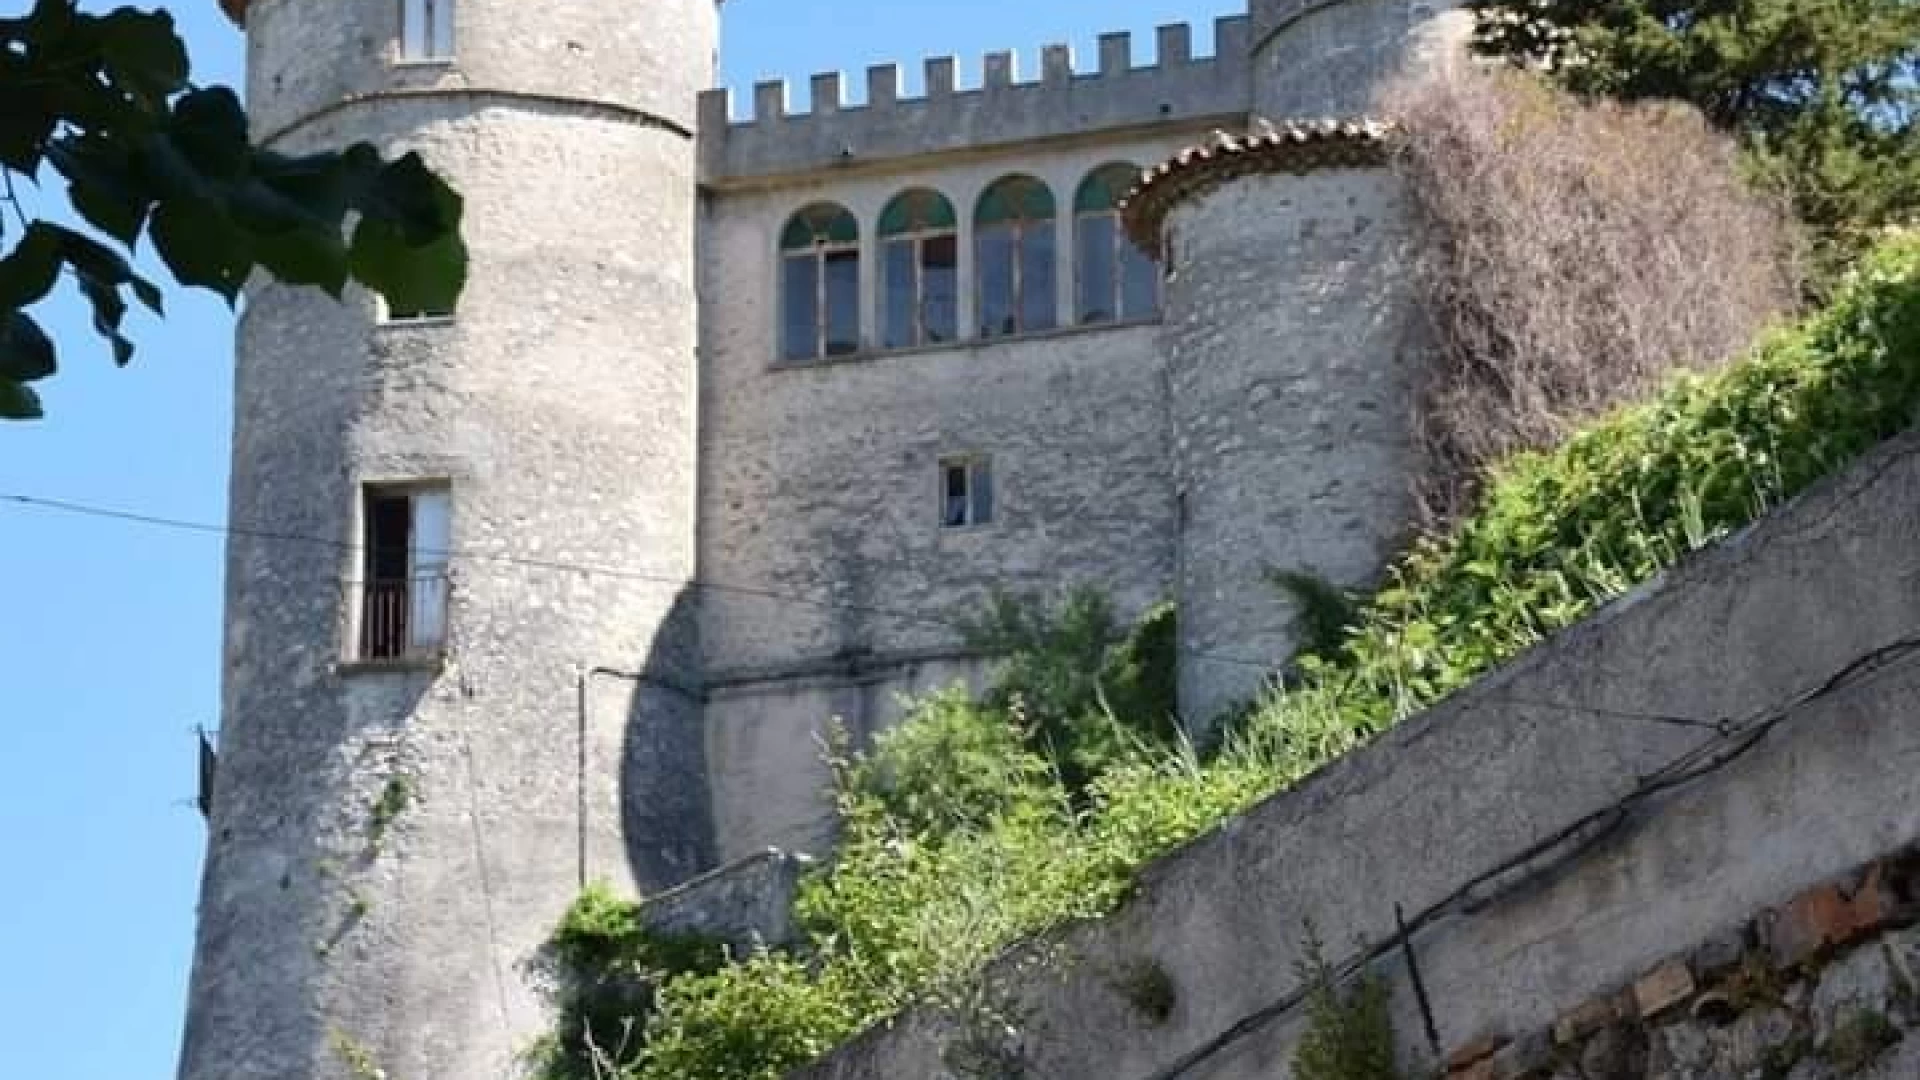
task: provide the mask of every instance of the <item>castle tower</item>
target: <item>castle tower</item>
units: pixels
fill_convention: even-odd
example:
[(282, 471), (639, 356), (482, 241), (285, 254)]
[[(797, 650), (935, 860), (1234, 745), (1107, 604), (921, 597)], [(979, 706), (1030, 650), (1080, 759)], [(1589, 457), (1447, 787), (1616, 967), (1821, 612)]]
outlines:
[(1168, 280), (1162, 346), (1166, 358), (1178, 518), (1175, 593), (1180, 609), (1179, 695), (1183, 716), (1202, 726), (1259, 694), (1270, 670), (1298, 650), (1298, 604), (1273, 578), (1276, 573), (1299, 573), (1342, 588), (1374, 583), (1411, 525), (1411, 403), (1420, 325), (1409, 288), (1410, 221), (1403, 191), (1387, 164), (1388, 128), (1364, 119), (1383, 83), (1407, 65), (1445, 62), (1458, 55), (1471, 21), (1452, 0), (1250, 0), (1251, 135), (1219, 135), (1149, 173), (1130, 201), (1127, 221), (1137, 244), (1164, 252)]
[(361, 294), (340, 305), (316, 292), (261, 285), (250, 293), (239, 331), (223, 732), (181, 1075), (185, 1080), (348, 1078), (495, 1080), (549, 1025), (537, 952), (585, 878), (654, 891), (708, 867), (710, 845), (689, 591), (695, 554), (695, 95), (710, 83), (717, 32), (716, 0), (224, 0), (246, 24), (255, 138), (289, 154), (369, 139), (391, 154), (415, 148), (465, 196), (472, 274), (458, 312), (389, 312)]
[(1471, 32), (1471, 16), (1454, 0), (1251, 0), (1253, 114), (1273, 119), (1354, 117), (1374, 111), (1376, 90), (1410, 61), (1424, 62), (1457, 52)]
[(1175, 591), (1180, 611), (1179, 691), (1182, 714), (1201, 725), (1257, 695), (1270, 666), (1296, 651), (1296, 608), (1270, 574), (1298, 571), (1344, 587), (1374, 580), (1409, 522), (1409, 407), (1415, 324), (1407, 290), (1407, 219), (1399, 184), (1385, 165), (1386, 129), (1356, 123), (1277, 130), (1243, 137), (1223, 136), (1151, 172), (1128, 206), (1135, 242), (1166, 244), (1169, 271), (1164, 332), (1180, 521)]

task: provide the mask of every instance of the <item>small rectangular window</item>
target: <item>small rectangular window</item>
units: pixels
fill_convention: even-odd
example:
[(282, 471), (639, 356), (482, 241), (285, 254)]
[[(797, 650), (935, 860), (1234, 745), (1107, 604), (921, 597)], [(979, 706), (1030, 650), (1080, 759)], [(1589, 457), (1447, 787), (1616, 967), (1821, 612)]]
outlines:
[(434, 658), (443, 651), (447, 634), (448, 573), (451, 543), (450, 494), (442, 487), (371, 486), (366, 489), (363, 504), (363, 580), (360, 594), (358, 658), (367, 662)]
[(989, 524), (993, 518), (993, 483), (990, 458), (976, 457), (942, 459), (941, 466), (942, 500), (941, 507), (943, 527), (951, 529), (966, 528)]
[(400, 0), (399, 57), (405, 61), (440, 61), (453, 57), (453, 24), (455, 0)]

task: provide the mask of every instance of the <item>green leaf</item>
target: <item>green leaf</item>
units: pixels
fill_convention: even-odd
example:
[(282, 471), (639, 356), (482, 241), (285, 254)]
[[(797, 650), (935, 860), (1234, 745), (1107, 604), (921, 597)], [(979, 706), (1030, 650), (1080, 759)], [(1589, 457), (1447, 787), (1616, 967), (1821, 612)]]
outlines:
[(378, 177), (382, 166), (378, 153), (368, 144), (357, 144), (345, 152), (320, 154), (296, 158), (257, 150), (250, 167), (254, 181), (281, 197), (299, 205), (311, 221), (340, 227), (348, 210), (357, 204)]
[(45, 416), (39, 397), (31, 388), (4, 378), (0, 378), (0, 420), (37, 420)]
[(356, 207), (365, 219), (399, 228), (409, 245), (425, 245), (456, 229), (460, 223), (463, 207), (461, 197), (440, 178), (431, 172), (417, 153), (410, 153), (382, 168)]
[(257, 263), (286, 285), (316, 285), (338, 300), (349, 277), (348, 251), (338, 229), (310, 227), (256, 235), (251, 243)]
[(23, 384), (52, 376), (57, 369), (55, 349), (51, 340), (32, 317), (22, 311), (9, 311), (0, 316), (0, 379)]
[(468, 254), (457, 232), (448, 232), (421, 246), (408, 243), (404, 228), (381, 220), (363, 219), (355, 229), (349, 257), (353, 277), (385, 298), (390, 308), (399, 311), (453, 311), (465, 283)]
[(131, 154), (124, 148), (100, 137), (58, 140), (48, 148), (48, 159), (69, 182), (69, 196), (75, 208), (87, 221), (130, 248), (134, 247), (153, 200), (135, 171)]
[(55, 130), (57, 119), (46, 106), (42, 94), (16, 84), (24, 77), (13, 64), (0, 65), (0, 79), (4, 79), (9, 87), (5, 108), (0, 108), (0, 166), (30, 177), (37, 171), (47, 142)]
[(236, 94), (229, 88), (218, 86), (185, 94), (175, 103), (170, 128), (171, 140), (204, 177), (219, 179), (234, 179), (244, 175), (251, 153), (245, 112)]
[(129, 8), (120, 8), (99, 19), (101, 53), (108, 68), (120, 84), (157, 104), (186, 86), (190, 69), (186, 47), (176, 31), (173, 18), (164, 11), (144, 12)]
[(128, 306), (121, 297), (118, 288), (92, 276), (81, 274), (78, 279), (80, 292), (93, 308), (93, 328), (110, 344), (116, 365), (125, 366), (130, 360), (134, 351), (133, 343), (120, 330)]
[(49, 293), (56, 281), (62, 261), (60, 243), (52, 228), (42, 223), (36, 223), (29, 228), (13, 251), (0, 261), (0, 310), (17, 309), (39, 301)]
[(156, 287), (134, 272), (123, 256), (85, 234), (58, 225), (45, 225), (59, 241), (62, 256), (84, 283), (91, 280), (114, 292), (117, 298), (118, 288), (123, 285), (130, 287), (143, 304), (156, 314), (163, 314), (160, 293)]
[(149, 233), (160, 256), (181, 284), (206, 288), (233, 302), (255, 263), (250, 239), (220, 208), (195, 199), (163, 202), (153, 215)]

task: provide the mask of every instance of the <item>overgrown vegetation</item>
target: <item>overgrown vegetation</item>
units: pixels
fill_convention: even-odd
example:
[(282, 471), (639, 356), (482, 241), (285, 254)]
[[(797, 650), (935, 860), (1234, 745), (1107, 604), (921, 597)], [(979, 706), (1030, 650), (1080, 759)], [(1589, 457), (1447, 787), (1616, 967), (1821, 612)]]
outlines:
[(1368, 973), (1358, 977), (1350, 987), (1342, 988), (1325, 956), (1321, 944), (1310, 932), (1306, 957), (1297, 975), (1309, 989), (1306, 1003), (1307, 1025), (1295, 1049), (1292, 1073), (1295, 1080), (1400, 1080), (1388, 986), (1382, 978)]
[(1475, 0), (1481, 50), (1518, 61), (1581, 93), (1632, 101), (1685, 101), (1699, 108), (1715, 126), (1740, 138), (1751, 175), (1789, 196), (1799, 217), (1815, 228), (1826, 272), (1845, 265), (1890, 224), (1911, 223), (1920, 211), (1920, 5), (1910, 0)]
[[(1652, 402), (1615, 414), (1550, 453), (1523, 455), (1500, 469), (1480, 508), (1448, 536), (1418, 543), (1337, 644), (1304, 659), (1295, 686), (1258, 706), (1204, 763), (1190, 747), (1139, 741), (1132, 751), (1102, 763), (1077, 795), (1035, 745), (1011, 695), (981, 706), (947, 694), (924, 701), (905, 728), (839, 768), (844, 841), (836, 864), (807, 881), (799, 906), (807, 942), (797, 955), (758, 954), (707, 973), (671, 977), (659, 988), (643, 1042), (605, 1071), (621, 1080), (773, 1080), (902, 1008), (966, 1001), (959, 988), (1010, 945), (1069, 919), (1103, 915), (1123, 899), (1134, 870), (1474, 679), (1706, 543), (1727, 535), (1920, 417), (1920, 238), (1898, 238), (1867, 260), (1832, 305), (1797, 328), (1771, 336), (1742, 363), (1716, 376), (1685, 376)], [(955, 759), (990, 772), (993, 784), (950, 785), (936, 796), (908, 798), (904, 777), (943, 775)], [(1054, 672), (1053, 662), (1015, 660), (1008, 671)], [(1073, 684), (1057, 674), (1035, 679), (1036, 687)]]
[(1795, 235), (1784, 207), (1756, 193), (1740, 176), (1735, 146), (1686, 105), (1583, 102), (1532, 77), (1505, 68), (1439, 67), (1409, 76), (1385, 90), (1382, 104), (1404, 127), (1396, 162), (1417, 212), (1416, 281), (1432, 338), (1416, 410), (1421, 501), (1432, 521), (1450, 521), (1472, 507), (1487, 466), (1519, 452), (1549, 448), (1611, 409), (1648, 397), (1675, 369), (1705, 371), (1721, 367), (1751, 345), (1761, 330), (1789, 316), (1800, 297)]
[(558, 1030), (530, 1054), (546, 1077), (602, 1078), (617, 1075), (619, 1063), (632, 1060), (642, 1045), (644, 1019), (651, 1010), (656, 986), (673, 976), (709, 974), (720, 969), (730, 958), (725, 944), (697, 936), (667, 937), (649, 932), (640, 922), (638, 906), (618, 897), (603, 883), (592, 883), (574, 903), (549, 941), (549, 952), (561, 981)]
[(1032, 596), (996, 592), (983, 615), (967, 626), (968, 645), (984, 653), (1005, 658), (983, 703), (990, 709), (1023, 719), (1023, 741), (1077, 794), (1115, 762), (1125, 759), (1141, 740), (1166, 744), (1177, 733), (1174, 653), (1177, 645), (1177, 622), (1172, 604), (1156, 606), (1125, 636), (1107, 598), (1096, 590), (1083, 588), (1070, 592), (1055, 610)]

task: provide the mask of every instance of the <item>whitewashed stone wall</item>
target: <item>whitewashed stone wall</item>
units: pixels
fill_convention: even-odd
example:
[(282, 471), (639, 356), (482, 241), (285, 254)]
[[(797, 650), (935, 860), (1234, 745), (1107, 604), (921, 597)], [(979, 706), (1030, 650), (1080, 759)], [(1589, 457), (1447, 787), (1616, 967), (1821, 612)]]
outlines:
[(1173, 267), (1164, 337), (1169, 366), (1175, 483), (1184, 506), (1178, 552), (1182, 713), (1202, 723), (1259, 693), (1263, 677), (1296, 648), (1293, 601), (1268, 579), (1271, 571), (1306, 572), (1343, 587), (1365, 585), (1379, 573), (1410, 522), (1410, 403), (1415, 324), (1407, 278), (1408, 215), (1395, 177), (1382, 169), (1249, 176), (1189, 200), (1171, 213), (1166, 226)]

